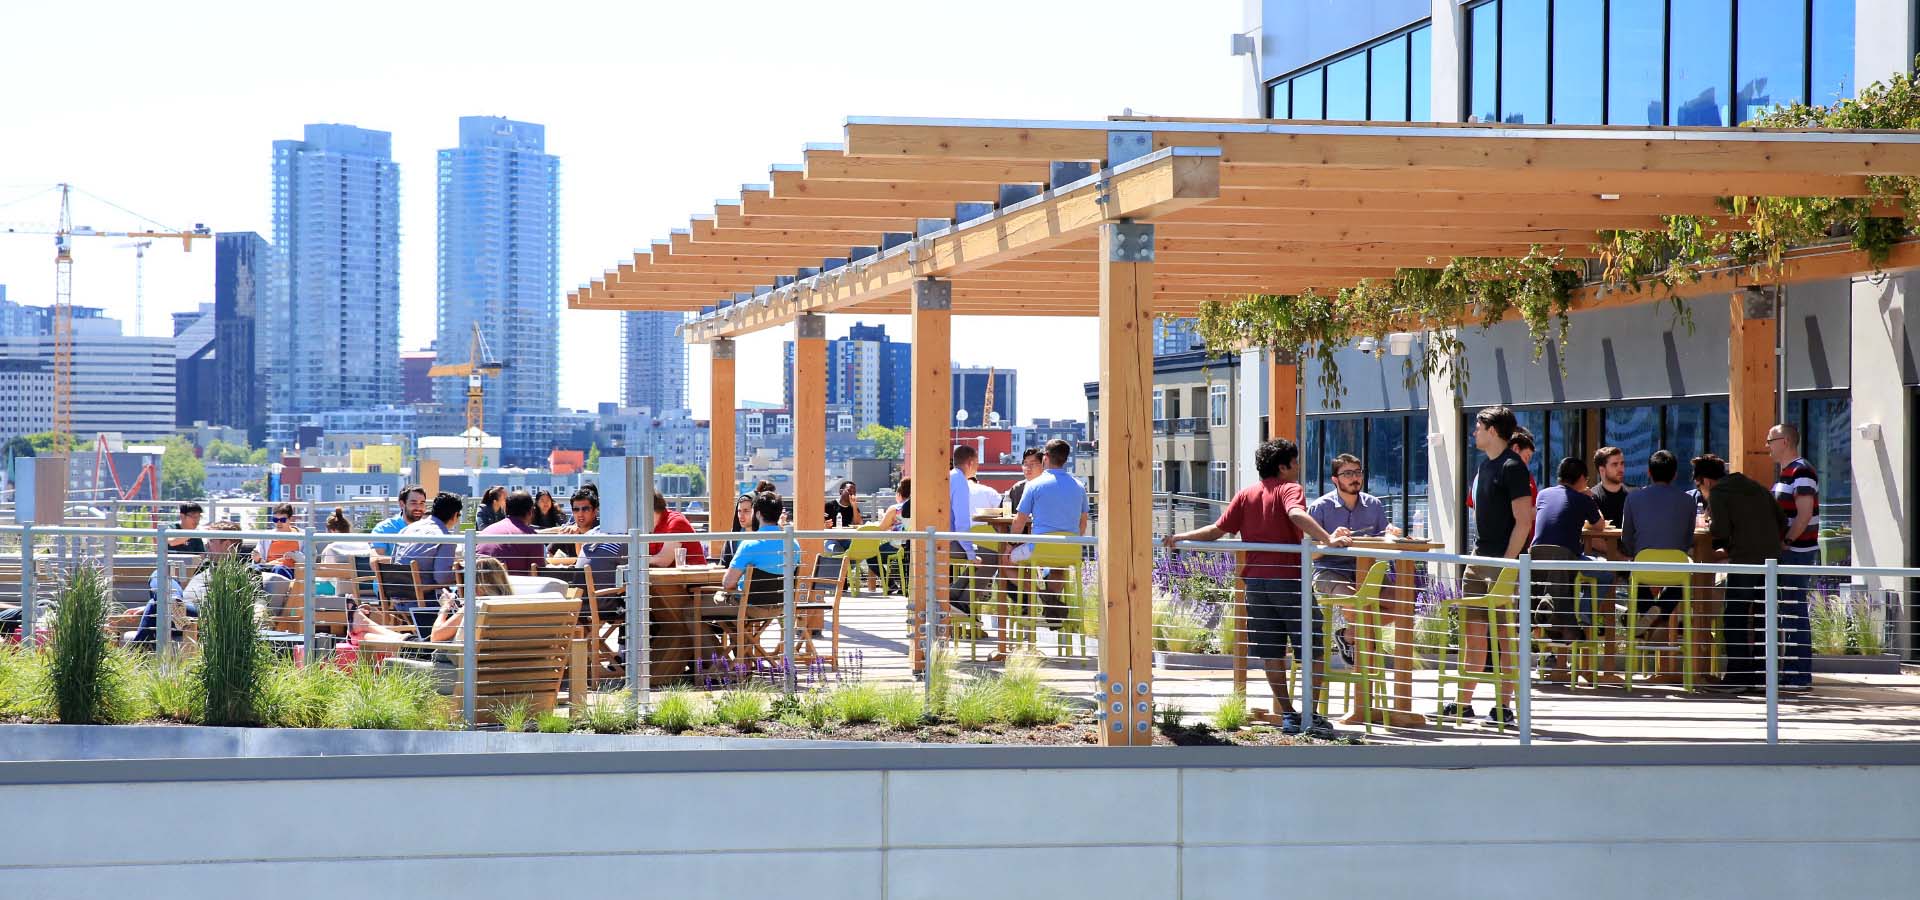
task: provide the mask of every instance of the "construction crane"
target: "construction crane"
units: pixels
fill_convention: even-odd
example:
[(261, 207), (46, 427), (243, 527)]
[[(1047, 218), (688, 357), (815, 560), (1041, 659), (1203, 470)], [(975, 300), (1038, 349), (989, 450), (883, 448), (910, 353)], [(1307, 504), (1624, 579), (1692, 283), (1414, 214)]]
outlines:
[(153, 245), (152, 239), (118, 244), (117, 249), (134, 249), (136, 253), (136, 271), (134, 301), (134, 334), (144, 336), (144, 257), (145, 249)]
[[(192, 230), (110, 231), (72, 224), (71, 195), (76, 189), (66, 182), (52, 188), (58, 191), (60, 199), (58, 224), (52, 229), (7, 227), (4, 233), (19, 234), (51, 234), (55, 239), (56, 287), (53, 309), (54, 368), (53, 432), (67, 437), (67, 441), (57, 441), (53, 455), (67, 457), (72, 443), (72, 381), (73, 327), (72, 304), (72, 239), (76, 237), (113, 237), (137, 239), (180, 239), (186, 251), (191, 251), (194, 240), (213, 237), (211, 231), (203, 224), (196, 223)], [(124, 208), (108, 203), (124, 212)]]
[(469, 471), (479, 469), (483, 431), (483, 377), (498, 377), (507, 364), (494, 358), (477, 322), (472, 327), (468, 361), (461, 364), (431, 366), (428, 374), (429, 378), (448, 377), (467, 377), (466, 430), (463, 435), (467, 442), (467, 462)]
[(995, 395), (995, 384), (997, 369), (990, 366), (985, 385), (983, 411), (981, 415), (981, 427), (992, 427), (998, 424), (994, 403)]

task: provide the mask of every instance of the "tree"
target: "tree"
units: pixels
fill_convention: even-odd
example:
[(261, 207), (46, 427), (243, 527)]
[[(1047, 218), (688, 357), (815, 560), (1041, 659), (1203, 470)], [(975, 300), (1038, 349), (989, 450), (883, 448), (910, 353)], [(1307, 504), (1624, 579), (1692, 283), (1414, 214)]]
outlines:
[(590, 449), (585, 459), (584, 467), (586, 471), (594, 472), (598, 472), (601, 456), (601, 452), (596, 441), (590, 447)]
[(874, 441), (876, 458), (884, 459), (903, 459), (905, 442), (907, 431), (904, 427), (887, 427), (876, 423), (865, 426), (858, 432), (857, 437), (862, 440)]
[(696, 496), (704, 494), (705, 490), (705, 473), (699, 466), (683, 463), (665, 463), (655, 467), (656, 474), (679, 475), (688, 475), (691, 480), (691, 493)]
[(160, 485), (162, 499), (175, 500), (195, 499), (202, 495), (205, 479), (205, 466), (195, 454), (192, 445), (183, 437), (173, 436), (164, 441), (165, 450), (160, 463)]
[(224, 464), (236, 464), (248, 462), (251, 455), (249, 448), (243, 444), (235, 444), (218, 439), (209, 442), (202, 452), (201, 458), (205, 462)]
[(252, 451), (244, 462), (255, 465), (266, 465), (269, 461), (269, 455), (266, 448), (260, 448)]

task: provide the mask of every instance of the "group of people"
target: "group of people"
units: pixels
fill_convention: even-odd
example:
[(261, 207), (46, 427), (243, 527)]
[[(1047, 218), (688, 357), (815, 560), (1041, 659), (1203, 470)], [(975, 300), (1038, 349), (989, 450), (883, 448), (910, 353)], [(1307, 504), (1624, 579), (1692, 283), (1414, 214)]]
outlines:
[[(960, 445), (953, 448), (949, 484), (950, 525), (953, 532), (974, 531), (980, 514), (995, 510), (1011, 510), (1014, 516), (1006, 531), (1010, 535), (1086, 535), (1090, 509), (1087, 489), (1067, 469), (1073, 446), (1056, 438), (1043, 447), (1025, 449), (1021, 460), (1022, 478), (1004, 495), (977, 480), (980, 461), (974, 446)], [(962, 614), (971, 614), (975, 599), (983, 599), (996, 590), (1012, 590), (1016, 569), (1031, 560), (1036, 545), (1029, 541), (954, 541), (949, 546), (956, 562), (964, 559), (965, 570), (952, 579), (948, 600), (951, 607)], [(1068, 611), (1063, 598), (1065, 571), (1058, 568), (1043, 570), (1038, 586), (1042, 624), (1056, 628), (1063, 626)]]

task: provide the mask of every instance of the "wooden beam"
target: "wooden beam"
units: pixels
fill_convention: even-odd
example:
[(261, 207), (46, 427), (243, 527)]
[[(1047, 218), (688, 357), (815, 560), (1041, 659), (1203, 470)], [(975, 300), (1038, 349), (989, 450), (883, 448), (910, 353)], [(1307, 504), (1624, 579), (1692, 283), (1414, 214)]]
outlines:
[[(911, 528), (922, 533), (930, 528), (947, 532), (951, 527), (948, 481), (951, 448), (951, 281), (927, 279), (915, 282), (912, 289), (911, 330), (911, 352), (913, 395), (911, 402), (910, 468), (914, 483)], [(944, 602), (942, 584), (946, 578), (945, 547), (928, 547), (924, 541), (912, 544), (915, 549), (908, 580), (918, 616)], [(924, 633), (916, 633), (909, 636), (912, 666), (917, 671), (923, 668)], [(927, 581), (928, 552), (933, 554), (933, 565), (938, 575), (930, 593)]]
[(1268, 166), (1222, 163), (1224, 188), (1271, 188), (1314, 191), (1427, 192), (1458, 192), (1474, 195), (1489, 189), (1488, 178), (1498, 176), (1497, 190), (1504, 193), (1543, 193), (1582, 196), (1617, 194), (1624, 197), (1648, 194), (1705, 198), (1738, 195), (1773, 196), (1871, 196), (1865, 177), (1820, 173), (1813, 174), (1727, 171), (1696, 173), (1654, 173), (1592, 172), (1571, 179), (1564, 173), (1525, 171), (1476, 172), (1468, 170), (1381, 168), (1351, 168), (1324, 166)]
[(827, 180), (807, 177), (802, 171), (777, 171), (772, 175), (773, 197), (778, 198), (912, 202), (985, 202), (997, 199), (999, 182), (906, 181), (902, 180)]
[[(711, 356), (709, 454), (707, 481), (709, 492), (709, 533), (723, 533), (731, 529), (737, 480), (735, 433), (736, 388), (735, 383), (735, 345), (730, 338), (710, 342)], [(724, 541), (715, 541), (710, 544), (709, 559), (720, 559), (724, 551)]]
[[(816, 530), (824, 526), (826, 423), (826, 359), (825, 318), (818, 315), (805, 315), (796, 319), (793, 382), (793, 427), (794, 471), (793, 524), (799, 530)], [(811, 555), (820, 552), (819, 541), (807, 541), (802, 543)]]
[(1097, 720), (1102, 746), (1144, 746), (1152, 743), (1152, 669), (1153, 501), (1150, 465), (1153, 457), (1151, 406), (1152, 249), (1154, 225), (1109, 223), (1101, 227), (1100, 324), (1100, 403), (1096, 488), (1101, 498), (1097, 542), (1099, 597), (1102, 606), (1099, 670), (1110, 682), (1099, 686), (1105, 718)]
[(1046, 182), (1049, 171), (1047, 163), (1018, 161), (969, 161), (910, 159), (852, 159), (840, 153), (813, 151), (807, 154), (805, 177), (810, 181), (932, 182), (944, 184), (972, 183), (997, 188), (998, 184)]
[(1265, 348), (1269, 384), (1268, 427), (1269, 440), (1284, 438), (1293, 442), (1305, 453), (1300, 428), (1300, 368), (1297, 362), (1281, 362), (1281, 356), (1272, 348)]
[(1744, 291), (1735, 291), (1728, 302), (1731, 325), (1729, 344), (1729, 465), (1763, 485), (1772, 483), (1774, 469), (1766, 444), (1766, 434), (1776, 421), (1778, 405), (1776, 344), (1778, 321), (1774, 310), (1765, 310), (1763, 316), (1748, 315)]

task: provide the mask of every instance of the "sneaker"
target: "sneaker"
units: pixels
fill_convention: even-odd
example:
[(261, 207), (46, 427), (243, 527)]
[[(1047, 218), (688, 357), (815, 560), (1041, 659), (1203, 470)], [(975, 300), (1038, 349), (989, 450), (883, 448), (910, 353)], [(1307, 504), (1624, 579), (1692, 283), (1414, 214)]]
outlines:
[(1517, 725), (1517, 717), (1513, 710), (1496, 706), (1490, 710), (1486, 717), (1487, 722), (1496, 726), (1505, 727)]
[(1338, 732), (1330, 721), (1324, 717), (1317, 715), (1313, 717), (1311, 725), (1305, 731), (1306, 735), (1325, 740), (1333, 740), (1338, 736)]
[(1334, 639), (1336, 647), (1341, 658), (1348, 667), (1352, 667), (1354, 663), (1354, 647), (1347, 629), (1343, 627), (1334, 631)]
[(1457, 719), (1464, 720), (1474, 718), (1475, 714), (1472, 706), (1455, 703), (1447, 703), (1442, 707), (1440, 715), (1442, 719)]
[(1286, 713), (1282, 715), (1281, 733), (1288, 735), (1297, 735), (1301, 733), (1302, 729), (1301, 716), (1297, 713)]

